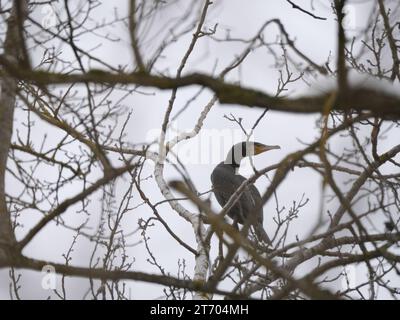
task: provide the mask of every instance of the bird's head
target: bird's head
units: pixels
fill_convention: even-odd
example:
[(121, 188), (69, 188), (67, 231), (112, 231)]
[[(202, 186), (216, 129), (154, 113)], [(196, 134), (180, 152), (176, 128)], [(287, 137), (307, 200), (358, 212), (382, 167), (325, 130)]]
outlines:
[(234, 145), (228, 154), (226, 161), (230, 161), (230, 164), (239, 165), (241, 160), (246, 157), (260, 154), (270, 150), (276, 149), (280, 149), (280, 146), (276, 145), (265, 145), (261, 143), (257, 142), (248, 141), (244, 141)]
[(244, 141), (234, 146), (235, 149), (237, 149), (235, 148), (241, 149), (241, 151), (237, 150), (237, 151), (235, 150), (235, 155), (238, 151), (240, 156), (240, 154), (242, 158), (260, 154), (270, 150), (276, 149), (280, 149), (280, 146), (276, 145), (265, 145), (261, 143), (257, 142), (248, 141)]

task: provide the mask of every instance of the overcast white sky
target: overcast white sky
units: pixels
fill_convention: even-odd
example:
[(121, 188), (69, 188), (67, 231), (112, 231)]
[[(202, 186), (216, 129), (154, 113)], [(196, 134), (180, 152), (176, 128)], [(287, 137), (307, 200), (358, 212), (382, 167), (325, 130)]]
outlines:
[[(216, 1), (206, 25), (211, 27), (218, 23), (217, 37), (223, 37), (228, 28), (232, 37), (252, 37), (266, 20), (277, 18), (281, 20), (297, 47), (318, 63), (323, 64), (330, 54), (334, 60), (335, 48), (335, 22), (328, 1), (313, 1), (318, 15), (328, 17), (326, 21), (316, 20), (292, 8), (283, 0), (270, 1), (260, 0), (245, 1), (237, 0)], [(255, 140), (267, 144), (278, 144), (282, 149), (255, 157), (254, 162), (256, 167), (261, 168), (277, 162), (287, 154), (302, 147), (300, 141), (311, 142), (316, 137), (315, 124), (317, 117), (312, 115), (294, 115), (270, 111), (254, 133)], [(299, 201), (303, 194), (310, 200), (290, 229), (290, 239), (306, 234), (313, 227), (319, 207), (320, 177), (310, 169), (295, 169), (290, 175), (290, 180), (282, 184), (278, 191), (281, 206), (289, 207), (294, 200)], [(147, 142), (153, 131), (160, 128), (170, 92), (158, 92), (147, 88), (145, 92), (157, 92), (155, 96), (132, 95), (125, 103), (132, 106), (133, 114), (128, 127), (129, 142), (140, 143)], [(190, 142), (190, 150), (198, 150), (210, 132), (221, 134), (236, 134), (238, 127), (224, 118), (224, 114), (233, 114), (244, 119), (245, 126), (251, 127), (263, 110), (229, 105), (221, 105), (217, 103), (210, 112), (204, 124), (204, 135)], [(250, 55), (240, 70), (241, 84), (274, 93), (277, 85), (277, 72), (274, 68), (272, 57), (262, 49)], [(198, 44), (196, 53), (190, 58), (186, 72), (199, 71), (209, 73), (217, 59), (219, 71), (240, 52), (243, 44), (234, 43), (226, 44), (216, 43), (204, 38)], [(191, 277), (195, 260), (171, 238), (161, 227), (157, 225), (149, 233), (152, 248), (162, 266), (176, 276), (178, 260), (186, 259), (187, 272)], [(72, 240), (70, 231), (62, 231), (53, 224), (40, 233), (26, 249), (25, 253), (30, 256), (62, 262), (62, 255), (68, 248)], [(212, 161), (187, 164), (188, 172), (199, 190), (206, 191), (211, 185), (209, 177), (214, 166), (223, 159), (231, 143), (221, 147), (210, 143), (216, 140), (208, 140), (213, 148), (200, 149), (202, 153), (217, 154)], [(114, 65), (129, 63), (131, 56), (128, 40), (119, 43), (104, 43), (102, 47), (96, 50), (96, 56)], [(25, 298), (45, 298), (54, 294), (41, 288), (41, 276), (39, 272), (22, 271), (21, 295)], [(191, 226), (165, 205), (160, 206), (163, 217), (180, 236), (190, 244), (195, 245)], [(192, 128), (200, 112), (210, 97), (210, 93), (206, 93), (184, 113), (175, 124), (179, 130)], [(174, 70), (190, 40), (188, 36), (171, 47), (157, 69), (168, 67)], [(146, 298), (153, 299), (162, 296), (162, 287), (136, 282), (130, 284), (132, 299)], [(148, 257), (143, 245), (137, 245), (128, 250), (135, 259), (134, 271), (159, 272), (146, 261)], [(74, 250), (72, 264), (86, 266), (92, 247), (81, 238)], [(365, 1), (350, 8), (350, 13), (356, 20), (352, 22), (355, 29), (362, 27), (369, 12), (370, 1)], [(69, 298), (81, 298), (88, 288), (88, 281), (70, 277), (66, 282), (70, 293)], [(121, 15), (126, 11), (126, 1), (106, 1), (96, 11), (96, 18), (107, 17), (116, 5)], [(126, 230), (136, 230), (138, 218), (150, 217), (151, 211), (141, 206), (130, 215), (131, 221), (125, 221)], [(184, 0), (178, 5), (172, 7), (158, 17), (159, 21), (155, 26), (160, 28), (168, 20), (184, 11)], [(272, 234), (275, 226), (272, 220), (276, 204), (271, 200), (264, 208), (264, 225), (268, 233)], [(162, 197), (154, 181), (150, 180), (142, 185), (154, 202), (161, 201)], [(8, 270), (0, 270), (0, 299), (8, 299)], [(177, 110), (196, 92), (197, 88), (188, 88), (178, 91)], [(287, 94), (295, 94), (309, 90), (305, 83), (299, 81)], [(265, 39), (274, 40), (276, 35), (276, 27), (269, 27), (265, 33)], [(50, 126), (42, 126), (36, 130), (39, 141), (44, 132), (52, 133)], [(172, 168), (166, 167), (166, 181), (178, 177)], [(127, 32), (120, 26), (111, 30), (127, 40)], [(257, 187), (263, 192), (268, 184), (267, 179), (263, 178), (257, 182)], [(81, 45), (88, 48), (98, 42), (88, 37), (86, 43)], [(68, 213), (67, 217), (74, 223), (80, 221), (74, 213)], [(27, 217), (23, 224), (27, 228), (37, 220)], [(146, 162), (146, 173), (151, 175), (153, 167), (151, 162)], [(236, 79), (238, 74), (235, 70), (228, 79)], [(132, 244), (141, 238), (136, 236), (129, 239)], [(122, 182), (118, 190), (123, 193), (126, 187)], [(213, 208), (220, 208), (213, 197)], [(338, 141), (337, 149), (343, 147), (342, 142)], [(236, 136), (234, 143), (244, 138)], [(71, 185), (71, 195), (76, 191)], [(146, 54), (147, 47), (143, 46), (142, 50)], [(141, 199), (135, 199), (135, 203), (139, 204)], [(304, 1), (306, 8), (310, 1)], [(92, 206), (94, 215), (96, 207)], [(58, 139), (55, 134), (52, 139)]]

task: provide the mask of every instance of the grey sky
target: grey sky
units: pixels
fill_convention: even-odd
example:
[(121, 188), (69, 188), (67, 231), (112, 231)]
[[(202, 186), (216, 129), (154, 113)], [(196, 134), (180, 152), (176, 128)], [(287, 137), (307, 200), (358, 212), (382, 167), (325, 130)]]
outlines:
[[(218, 22), (217, 37), (223, 37), (228, 29), (232, 37), (248, 38), (253, 36), (265, 21), (274, 18), (280, 19), (298, 48), (318, 63), (323, 64), (329, 55), (335, 60), (335, 21), (330, 7), (326, 5), (326, 1), (314, 1), (316, 13), (328, 19), (324, 21), (316, 20), (290, 7), (286, 1), (275, 1), (255, 0), (249, 1), (225, 0), (215, 2), (215, 6), (206, 23), (211, 29)], [(289, 153), (302, 147), (302, 142), (311, 142), (316, 138), (315, 123), (317, 115), (296, 115), (269, 111), (254, 134), (255, 140), (267, 144), (281, 145), (281, 149), (254, 158), (255, 167), (260, 168), (276, 163)], [(299, 217), (292, 225), (288, 236), (292, 240), (308, 233), (316, 221), (320, 204), (320, 178), (313, 170), (304, 168), (294, 170), (278, 190), (279, 205), (289, 208), (293, 201), (299, 201), (303, 194), (309, 199), (308, 205), (301, 210)], [(131, 143), (147, 143), (153, 131), (160, 128), (170, 92), (162, 92), (146, 88), (142, 91), (156, 95), (132, 95), (124, 101), (133, 111), (128, 127), (128, 138)], [(205, 38), (199, 42), (194, 55), (190, 58), (186, 72), (195, 71), (209, 73), (217, 60), (217, 71), (225, 67), (245, 46), (239, 43), (217, 43)], [(250, 55), (240, 70), (240, 80), (243, 85), (274, 93), (277, 86), (278, 71), (274, 68), (272, 58), (265, 50), (260, 49)], [(176, 276), (178, 261), (185, 259), (187, 272), (191, 277), (195, 260), (158, 225), (149, 230), (150, 242), (159, 262), (166, 270)], [(62, 262), (62, 256), (71, 244), (73, 232), (61, 229), (52, 223), (41, 232), (25, 250), (29, 256)], [(251, 127), (261, 113), (261, 109), (224, 105), (217, 103), (208, 115), (203, 127), (205, 140), (208, 131), (222, 130), (237, 131), (238, 126), (224, 118), (225, 114), (243, 118), (246, 127)], [(119, 43), (105, 42), (95, 52), (97, 56), (113, 65), (129, 64), (132, 58), (126, 29), (121, 25), (109, 31), (125, 39)], [(201, 149), (201, 153), (219, 152), (221, 157), (212, 162), (186, 164), (188, 171), (199, 191), (209, 190), (211, 183), (209, 177), (214, 166), (222, 160), (230, 145), (226, 144), (219, 147)], [(169, 208), (168, 203), (160, 206), (160, 212), (173, 229), (189, 244), (195, 245), (192, 227)], [(55, 295), (41, 288), (41, 273), (22, 271), (22, 295), (26, 298), (44, 298)], [(176, 122), (177, 129), (191, 129), (202, 109), (212, 95), (206, 91)], [(173, 72), (190, 40), (190, 35), (180, 40), (168, 50), (156, 69), (162, 71), (167, 67)], [(162, 287), (138, 282), (130, 282), (131, 298), (146, 298), (153, 299), (162, 296)], [(148, 256), (142, 243), (129, 248), (129, 253), (135, 260), (134, 271), (159, 272), (147, 262)], [(81, 237), (74, 250), (72, 264), (86, 266), (93, 246)], [(148, 32), (149, 38), (171, 18), (177, 16), (186, 9), (183, 0), (158, 17), (159, 21), (154, 30)], [(124, 222), (124, 230), (128, 232), (137, 229), (137, 219), (151, 216), (149, 208), (142, 206), (132, 212)], [(68, 278), (69, 298), (81, 298), (88, 288), (88, 280)], [(126, 1), (105, 1), (96, 11), (96, 18), (107, 17), (115, 5), (122, 16), (126, 11)], [(350, 8), (354, 20), (355, 31), (364, 24), (370, 6), (367, 1)], [(269, 235), (273, 234), (275, 226), (273, 220), (276, 205), (275, 201), (269, 201), (264, 210), (264, 225)], [(153, 180), (150, 179), (142, 185), (153, 202), (164, 200)], [(178, 91), (176, 112), (197, 90), (194, 86)], [(0, 270), (0, 299), (8, 299), (8, 270)], [(49, 134), (49, 141), (57, 141), (58, 136), (53, 134), (53, 129), (47, 125), (37, 127), (38, 146), (44, 134)], [(310, 90), (305, 82), (296, 82), (286, 94), (290, 95), (297, 94)], [(65, 215), (71, 225), (77, 225), (83, 219), (74, 213), (73, 208)], [(278, 30), (274, 27), (268, 27), (264, 34), (266, 40), (274, 41)], [(39, 218), (26, 216), (24, 220), (24, 233)], [(171, 166), (166, 166), (166, 181), (179, 177)], [(91, 207), (93, 227), (97, 224), (96, 212), (99, 208), (99, 203), (92, 203)], [(88, 37), (82, 47), (90, 48), (97, 44), (99, 40)], [(202, 135), (188, 143), (193, 151), (199, 148)], [(261, 178), (256, 185), (263, 192), (270, 182), (265, 178)], [(148, 160), (143, 176), (152, 174), (153, 164)], [(126, 184), (117, 185), (117, 198), (126, 190)], [(77, 188), (71, 185), (66, 191), (65, 197), (74, 194)], [(237, 69), (228, 76), (228, 80), (238, 80), (238, 73)], [(133, 244), (141, 239), (137, 233), (128, 240)], [(336, 139), (337, 148), (343, 148), (345, 139)], [(145, 43), (142, 48), (145, 55), (147, 49), (152, 50), (151, 44)], [(63, 58), (72, 58), (71, 52), (63, 52)], [(213, 196), (212, 201), (213, 208), (220, 209)], [(138, 197), (134, 202), (139, 205), (141, 201)], [(188, 150), (178, 146), (177, 151)], [(184, 202), (190, 209), (195, 207)], [(389, 140), (383, 143), (391, 144)], [(308, 268), (306, 263), (302, 268)]]

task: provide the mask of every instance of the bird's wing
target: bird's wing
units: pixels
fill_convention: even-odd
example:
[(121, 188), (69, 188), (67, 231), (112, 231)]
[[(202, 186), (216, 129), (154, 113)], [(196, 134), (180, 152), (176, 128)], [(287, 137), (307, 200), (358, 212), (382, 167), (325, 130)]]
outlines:
[(243, 181), (241, 176), (233, 174), (230, 170), (228, 170), (222, 166), (217, 166), (212, 173), (211, 178), (215, 195), (217, 199), (221, 206), (224, 206), (235, 191), (236, 191)]
[(246, 198), (252, 205), (251, 210), (257, 210), (258, 208), (257, 217), (257, 221), (261, 223), (262, 225), (263, 219), (263, 208), (261, 202), (261, 196), (257, 188), (252, 184), (246, 188), (246, 189), (243, 194), (243, 197), (247, 197)]
[[(236, 174), (228, 168), (222, 165), (215, 168), (211, 176), (211, 178), (213, 185), (214, 193), (220, 205), (224, 206), (228, 201), (232, 195), (246, 179), (246, 178), (240, 175)], [(248, 213), (254, 214), (255, 209), (259, 208), (257, 214), (256, 212), (257, 222), (263, 222), (263, 213), (262, 206), (260, 206), (261, 200), (260, 194), (254, 185), (248, 185), (245, 189), (236, 204), (231, 210), (232, 215), (236, 214), (245, 219)], [(239, 222), (243, 223), (244, 219), (240, 219)]]
[[(243, 181), (241, 175), (235, 175), (233, 171), (229, 168), (221, 164), (215, 168), (211, 176), (213, 186), (213, 190), (217, 200), (219, 204), (223, 207), (229, 200), (232, 195), (239, 187)], [(236, 216), (240, 217), (244, 217), (242, 205), (239, 199), (231, 209), (228, 214), (233, 218)], [(242, 219), (239, 219), (239, 222), (243, 224)]]

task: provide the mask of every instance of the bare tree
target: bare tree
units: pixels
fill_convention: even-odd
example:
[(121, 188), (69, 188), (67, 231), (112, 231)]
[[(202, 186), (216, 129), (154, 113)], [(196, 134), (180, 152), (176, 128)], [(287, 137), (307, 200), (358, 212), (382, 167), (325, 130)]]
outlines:
[[(377, 299), (382, 292), (396, 300), (400, 295), (400, 284), (394, 280), (399, 275), (400, 175), (398, 128), (400, 123), (400, 6), (397, 1), (381, 0), (369, 4), (371, 12), (362, 14), (366, 24), (354, 31), (347, 28), (351, 14), (351, 1), (333, 0), (323, 13), (314, 2), (284, 1), (288, 14), (321, 24), (336, 21), (336, 49), (323, 61), (313, 58), (313, 48), (302, 47), (279, 18), (260, 22), (259, 31), (247, 38), (236, 30), (247, 30), (239, 16), (235, 31), (219, 23), (218, 12), (230, 9), (229, 1), (158, 1), (130, 0), (116, 9), (104, 1), (15, 1), (1, 2), (1, 25), (0, 170), (0, 268), (9, 270), (9, 294), (12, 299), (24, 299), (22, 280), (27, 270), (55, 272), (60, 276), (51, 296), (66, 300), (71, 296), (67, 283), (74, 277), (79, 277), (87, 290), (82, 299), (130, 299), (132, 295), (127, 288), (131, 282), (144, 282), (161, 285), (166, 299), (212, 299), (216, 297), (278, 299)], [(201, 135), (216, 107), (227, 111), (224, 120), (249, 140), (256, 131), (269, 131), (262, 121), (275, 112), (286, 114), (311, 114), (315, 115), (314, 141), (302, 142), (303, 147), (294, 152), (287, 152), (280, 162), (255, 169), (221, 210), (214, 206), (211, 187), (199, 189), (178, 148)], [(262, 244), (245, 227), (240, 230), (233, 227), (226, 214), (249, 185), (264, 177), (270, 178), (267, 188), (261, 191), (263, 205), (273, 204), (276, 210), (267, 214), (274, 223), (271, 246)], [(291, 207), (281, 205), (280, 187), (291, 182), (292, 171), (312, 171), (321, 178), (320, 192), (291, 200)], [(246, 84), (246, 67), (251, 56), (261, 51), (272, 62), (277, 85), (275, 93)], [(310, 198), (321, 203), (316, 219), (310, 222), (311, 231), (299, 237), (293, 234), (291, 227), (298, 217), (307, 215)], [(152, 127), (160, 129), (154, 140), (144, 138), (146, 134), (130, 126), (136, 112), (154, 113)], [(31, 253), (38, 236), (57, 247), (69, 243), (61, 259), (50, 255), (44, 259)], [(179, 250), (185, 252), (174, 273), (168, 270), (158, 258), (162, 250)], [(230, 112), (231, 104), (260, 111), (255, 123)], [(151, 272), (138, 271), (135, 265), (136, 247), (144, 248)], [(189, 111), (196, 119), (191, 130), (174, 131), (173, 123), (184, 118)], [(85, 265), (77, 264), (73, 251), (83, 242), (91, 252)], [(226, 45), (233, 59), (219, 61), (211, 46)], [(153, 246), (158, 233), (170, 235), (175, 247)], [(295, 85), (308, 87), (299, 95), (290, 94)], [(357, 268), (357, 282), (352, 279), (351, 268)], [(171, 222), (170, 215), (180, 218), (179, 225)], [(282, 127), (282, 134), (288, 134), (288, 128)], [(331, 284), (341, 280), (340, 288)]]

